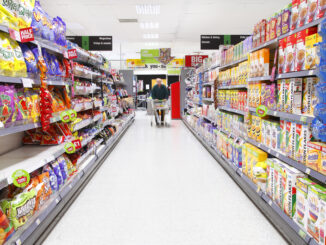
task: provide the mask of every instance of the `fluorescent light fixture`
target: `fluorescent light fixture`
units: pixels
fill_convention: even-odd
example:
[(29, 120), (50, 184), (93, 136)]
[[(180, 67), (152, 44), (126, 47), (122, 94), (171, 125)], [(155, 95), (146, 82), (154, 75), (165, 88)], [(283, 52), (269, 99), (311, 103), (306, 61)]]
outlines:
[(143, 34), (143, 38), (146, 39), (158, 39), (159, 38), (159, 34)]
[(158, 29), (159, 27), (159, 22), (140, 22), (140, 28), (143, 29)]
[(160, 5), (154, 4), (139, 4), (141, 5), (136, 5), (136, 11), (138, 15), (159, 15), (160, 13)]

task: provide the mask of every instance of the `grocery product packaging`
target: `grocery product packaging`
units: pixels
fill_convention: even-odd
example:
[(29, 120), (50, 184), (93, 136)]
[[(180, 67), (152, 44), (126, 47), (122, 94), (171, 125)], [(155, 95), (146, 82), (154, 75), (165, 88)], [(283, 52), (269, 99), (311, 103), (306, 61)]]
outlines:
[(296, 126), (296, 134), (295, 139), (296, 137), (295, 148), (295, 160), (299, 161), (301, 163), (305, 164), (307, 163), (308, 153), (308, 142), (309, 142), (311, 138), (311, 134), (310, 127), (308, 124), (303, 124), (297, 123)]
[(300, 1), (301, 0), (292, 0), (292, 7), (291, 24), (291, 30), (295, 30), (298, 26), (299, 12), (299, 7), (298, 9)]
[(318, 34), (311, 34), (313, 35), (306, 36), (305, 45), (305, 68), (306, 70), (315, 69), (317, 64), (318, 55), (317, 54), (317, 47), (315, 47), (315, 45), (317, 42), (318, 38)]
[(275, 15), (271, 18), (270, 23), (270, 40), (274, 40), (277, 36), (276, 35), (277, 19), (276, 14), (273, 14)]
[(298, 170), (287, 165), (284, 165), (284, 167), (282, 173), (282, 208), (285, 213), (291, 218), (295, 215), (296, 211), (296, 183), (298, 178), (303, 178), (306, 176)]
[(317, 19), (318, 13), (318, 1), (322, 1), (320, 0), (307, 0), (307, 4), (308, 12), (307, 21), (305, 22), (310, 23)]
[(326, 6), (326, 1), (324, 0), (319, 0), (318, 3), (318, 18), (323, 18), (325, 16)]
[(292, 4), (290, 4), (286, 6), (282, 13), (282, 35), (283, 35), (289, 32), (291, 27), (290, 26), (291, 14)]
[(286, 95), (285, 108), (285, 112), (290, 113), (296, 114), (300, 114), (301, 113), (302, 101), (302, 78), (292, 78), (288, 80), (286, 80), (286, 85), (285, 89)]
[(270, 66), (269, 61), (270, 63), (270, 50), (266, 48), (259, 50), (259, 57), (260, 61), (259, 62), (259, 66), (258, 70), (259, 72), (258, 76), (268, 76), (269, 74)]
[(296, 42), (296, 34), (291, 34), (293, 35), (289, 35), (286, 39), (286, 43), (285, 58), (286, 56), (285, 65), (285, 73), (292, 72), (296, 71), (295, 70), (295, 60), (296, 54), (295, 50)]
[(274, 197), (274, 191), (275, 187), (274, 178), (274, 163), (273, 159), (268, 158), (266, 161), (267, 165), (267, 171), (266, 169), (267, 175), (266, 189), (266, 193), (272, 200)]
[(276, 122), (272, 122), (271, 124), (272, 128), (271, 133), (271, 148), (276, 151), (278, 151), (280, 148), (280, 138), (281, 132), (280, 123)]
[(312, 27), (304, 30), (300, 31), (297, 33), (296, 34), (296, 61), (295, 59), (296, 67), (296, 71), (300, 71), (305, 69), (305, 65), (306, 49), (306, 37), (317, 33), (317, 27)]
[(283, 120), (280, 120), (280, 135), (279, 139), (280, 145), (279, 149), (283, 154), (285, 153), (286, 145), (286, 124), (287, 122)]
[(277, 13), (277, 18), (276, 33), (277, 37), (281, 36), (282, 34), (282, 14), (283, 12), (281, 11)]
[(280, 40), (279, 40), (278, 57), (278, 73), (281, 74), (285, 72), (285, 66), (284, 66), (286, 58), (285, 55), (286, 45), (286, 41), (287, 39), (285, 38)]
[(324, 216), (325, 210), (321, 202), (325, 202), (326, 198), (326, 189), (323, 187), (319, 185), (310, 185), (308, 189), (308, 202), (309, 214), (307, 224), (307, 230), (310, 235), (318, 242), (319, 242), (320, 238), (320, 230), (322, 223), (322, 217)]
[(295, 221), (303, 230), (307, 230), (307, 222), (309, 214), (308, 194), (309, 188), (309, 187), (317, 184), (307, 178), (298, 178), (296, 184), (297, 193), (296, 200), (296, 212)]
[(286, 145), (285, 150), (286, 156), (290, 157), (290, 158), (294, 159), (295, 153), (295, 143), (296, 127), (296, 123), (291, 121), (287, 121), (286, 124)]
[(317, 105), (318, 101), (318, 99), (316, 93), (315, 86), (318, 82), (318, 78), (316, 77), (307, 77), (309, 78), (304, 78), (303, 87), (303, 95), (302, 110), (302, 114), (313, 116), (315, 106)]
[(307, 23), (308, 15), (308, 11), (307, 0), (299, 0), (299, 20), (298, 27), (300, 27), (306, 24)]
[(284, 166), (284, 164), (280, 161), (277, 159), (273, 159), (274, 163), (274, 186), (273, 199), (277, 205), (281, 208), (282, 208), (283, 193), (282, 190), (282, 174)]
[(277, 83), (277, 103), (276, 107), (277, 111), (284, 111), (285, 97), (285, 80), (278, 80)]
[(306, 166), (316, 171), (318, 171), (318, 165), (319, 165), (321, 161), (322, 145), (320, 142), (308, 142), (308, 144), (307, 161)]

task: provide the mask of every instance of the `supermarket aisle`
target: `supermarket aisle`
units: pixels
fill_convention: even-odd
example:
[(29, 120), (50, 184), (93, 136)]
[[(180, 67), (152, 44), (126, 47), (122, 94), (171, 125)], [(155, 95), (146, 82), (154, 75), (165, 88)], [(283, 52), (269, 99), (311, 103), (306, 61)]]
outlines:
[(61, 220), (45, 242), (45, 245), (67, 244), (71, 245), (76, 244), (153, 245), (188, 245), (245, 244), (287, 244), (283, 239), (232, 180), (201, 145), (181, 121), (173, 121), (173, 127), (166, 129), (150, 128), (149, 118), (145, 116), (145, 112), (138, 112), (135, 122), (85, 189)]

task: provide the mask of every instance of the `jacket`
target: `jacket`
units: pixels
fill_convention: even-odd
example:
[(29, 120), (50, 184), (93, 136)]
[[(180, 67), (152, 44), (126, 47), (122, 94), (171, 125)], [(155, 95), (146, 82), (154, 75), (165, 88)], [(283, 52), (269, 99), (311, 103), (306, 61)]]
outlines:
[(157, 85), (154, 86), (152, 90), (152, 99), (156, 99), (161, 100), (170, 98), (169, 97), (169, 92), (166, 86), (162, 84), (160, 87)]

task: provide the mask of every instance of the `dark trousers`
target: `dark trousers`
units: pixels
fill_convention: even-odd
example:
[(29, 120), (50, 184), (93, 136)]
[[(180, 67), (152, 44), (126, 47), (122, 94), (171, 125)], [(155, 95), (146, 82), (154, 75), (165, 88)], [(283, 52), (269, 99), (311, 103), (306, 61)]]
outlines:
[[(161, 114), (161, 122), (164, 122), (165, 111), (163, 110), (157, 110), (158, 114)], [(156, 124), (158, 124), (158, 122), (156, 116), (155, 117)]]

